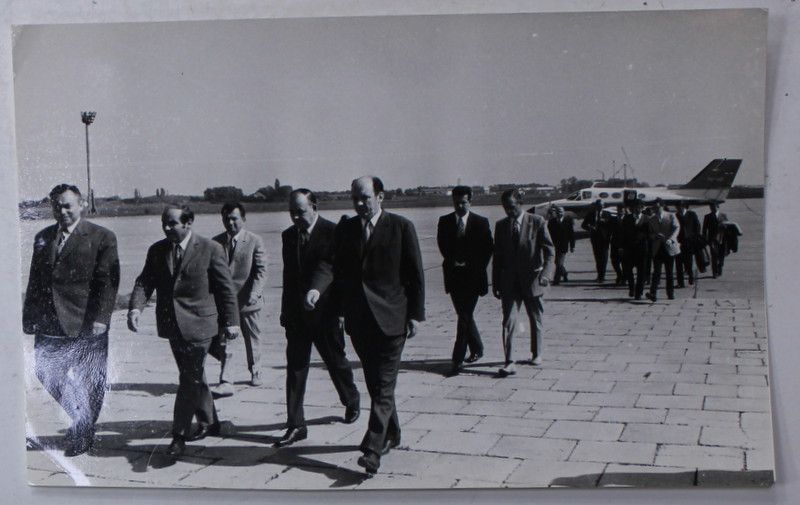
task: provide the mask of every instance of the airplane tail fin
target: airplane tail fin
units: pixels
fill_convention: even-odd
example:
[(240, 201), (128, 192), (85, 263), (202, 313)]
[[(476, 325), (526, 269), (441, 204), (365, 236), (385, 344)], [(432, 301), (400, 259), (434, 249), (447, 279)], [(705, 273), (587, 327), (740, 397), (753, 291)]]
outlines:
[(684, 195), (698, 197), (710, 200), (724, 200), (739, 170), (742, 160), (740, 159), (715, 159), (710, 163), (686, 184), (678, 188), (678, 192)]

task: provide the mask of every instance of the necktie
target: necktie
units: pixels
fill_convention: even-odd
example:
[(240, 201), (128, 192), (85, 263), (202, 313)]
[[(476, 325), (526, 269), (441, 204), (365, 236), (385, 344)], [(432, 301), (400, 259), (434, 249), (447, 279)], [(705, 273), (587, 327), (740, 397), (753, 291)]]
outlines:
[(57, 244), (57, 255), (60, 254), (64, 246), (64, 245), (69, 237), (69, 233), (68, 229), (64, 228), (62, 228), (59, 234), (59, 238)]
[(236, 245), (237, 243), (236, 239), (233, 237), (231, 237), (228, 244), (228, 258), (229, 264), (232, 262)]
[(513, 222), (512, 239), (513, 244), (515, 247), (519, 245), (520, 237), (520, 225), (518, 220), (514, 218)]
[(177, 273), (180, 268), (183, 254), (183, 250), (179, 244), (175, 244), (173, 247), (173, 273)]
[(303, 253), (308, 243), (310, 238), (310, 234), (304, 230), (300, 230), (298, 238), (298, 253), (302, 256)]
[(363, 238), (363, 242), (365, 246), (367, 245), (372, 234), (374, 230), (374, 226), (371, 221), (367, 221), (366, 225), (364, 227)]
[(457, 237), (462, 239), (465, 235), (465, 225), (463, 216), (458, 218), (457, 233)]

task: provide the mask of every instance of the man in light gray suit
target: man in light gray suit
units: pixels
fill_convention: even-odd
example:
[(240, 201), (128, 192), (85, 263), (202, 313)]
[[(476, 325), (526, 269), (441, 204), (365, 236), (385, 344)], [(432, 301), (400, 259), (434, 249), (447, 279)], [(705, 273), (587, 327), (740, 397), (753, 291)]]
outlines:
[(520, 312), (523, 305), (527, 313), (531, 338), (531, 358), (526, 362), (535, 366), (541, 365), (543, 332), (542, 314), (543, 310), (542, 296), (553, 274), (555, 249), (543, 218), (523, 211), (521, 193), (517, 190), (509, 190), (503, 193), (501, 201), (507, 217), (497, 222), (495, 229), (493, 267), (493, 294), (502, 301), (503, 319), (503, 338), (505, 365), (497, 373), (502, 377), (515, 374), (516, 370), (512, 355), (512, 344), (516, 334), (525, 330), (520, 318)]
[[(222, 246), (231, 271), (231, 275), (237, 294), (241, 327), (252, 386), (260, 386), (262, 382), (259, 369), (261, 356), (260, 345), (260, 331), (261, 310), (264, 305), (262, 294), (266, 277), (266, 254), (261, 237), (245, 229), (246, 213), (244, 206), (238, 202), (225, 203), (221, 210), (222, 222), (227, 231), (212, 238)], [(234, 355), (233, 351), (224, 339), (217, 338), (210, 351), (211, 355), (219, 359), (221, 364), (220, 385), (213, 392), (219, 396), (230, 396), (234, 394), (231, 362)]]

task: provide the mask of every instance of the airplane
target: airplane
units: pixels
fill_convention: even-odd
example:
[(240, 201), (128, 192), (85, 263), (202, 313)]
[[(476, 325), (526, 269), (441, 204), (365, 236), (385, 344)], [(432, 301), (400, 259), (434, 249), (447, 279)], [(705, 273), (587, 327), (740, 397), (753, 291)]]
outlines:
[(630, 188), (626, 187), (605, 187), (596, 182), (592, 187), (580, 190), (562, 199), (539, 203), (527, 211), (547, 218), (549, 209), (554, 206), (563, 207), (566, 212), (581, 218), (594, 207), (594, 202), (600, 198), (604, 207), (614, 207), (638, 200), (644, 205), (649, 205), (659, 198), (668, 206), (676, 207), (680, 202), (686, 202), (690, 205), (706, 205), (712, 202), (724, 202), (742, 162), (742, 159), (714, 159), (687, 183), (677, 188), (671, 189), (663, 187)]

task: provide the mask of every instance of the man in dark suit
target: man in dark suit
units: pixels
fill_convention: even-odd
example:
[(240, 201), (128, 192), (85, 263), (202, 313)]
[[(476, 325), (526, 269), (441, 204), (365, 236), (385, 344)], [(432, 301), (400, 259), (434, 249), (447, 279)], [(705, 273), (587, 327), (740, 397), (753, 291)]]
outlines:
[(591, 212), (587, 213), (582, 223), (582, 228), (590, 233), (590, 239), (592, 246), (596, 266), (597, 276), (596, 281), (601, 283), (605, 281), (605, 277), (609, 254), (609, 250), (611, 231), (611, 225), (609, 215), (603, 212), (603, 203), (601, 199), (597, 199)]
[[(650, 261), (649, 256), (649, 217), (643, 214), (641, 202), (636, 201), (631, 204), (631, 212), (624, 215), (620, 227), (624, 274), (628, 284), (628, 295), (638, 300), (642, 299), (645, 281), (647, 274), (645, 267), (646, 263)], [(636, 272), (634, 279), (634, 268)]]
[(116, 237), (111, 231), (87, 221), (82, 216), (86, 204), (78, 188), (72, 185), (62, 184), (54, 187), (49, 196), (56, 224), (47, 227), (36, 235), (23, 309), (23, 329), (26, 334), (35, 334), (35, 372), (43, 386), (64, 409), (73, 421), (66, 435), (65, 456), (71, 457), (86, 453), (92, 447), (95, 431), (94, 425), (98, 418), (103, 402), (106, 384), (109, 321), (116, 301), (120, 273)]
[[(179, 457), (183, 454), (186, 442), (200, 440), (207, 436), (220, 435), (220, 425), (204, 371), (205, 357), (215, 336), (221, 333), (225, 338), (232, 339), (239, 334), (239, 312), (237, 306), (237, 295), (224, 252), (219, 244), (192, 232), (194, 213), (187, 206), (167, 206), (162, 215), (162, 228), (166, 237), (149, 248), (143, 269), (136, 281), (129, 305), (128, 326), (131, 331), (138, 331), (140, 313), (153, 292), (157, 293), (156, 316), (158, 336), (168, 339), (179, 371), (179, 385), (175, 400), (172, 432), (173, 438), (166, 452), (168, 456)], [(192, 421), (196, 416), (198, 423), (197, 431), (191, 431)]]
[(568, 282), (568, 272), (565, 265), (566, 254), (570, 252), (574, 253), (575, 245), (574, 220), (570, 217), (566, 216), (563, 207), (555, 206), (551, 208), (553, 213), (548, 220), (547, 225), (548, 230), (555, 249), (555, 273), (552, 285), (558, 285), (561, 281)]
[(701, 227), (699, 219), (696, 213), (690, 209), (686, 200), (679, 203), (678, 211), (676, 216), (679, 222), (680, 230), (678, 235), (681, 251), (676, 257), (676, 284), (678, 288), (684, 288), (684, 270), (688, 279), (688, 284), (692, 285), (694, 281), (693, 264), (694, 254), (701, 241)]
[(650, 241), (650, 246), (652, 261), (652, 275), (649, 292), (645, 296), (654, 303), (657, 301), (657, 292), (661, 278), (662, 266), (665, 272), (667, 296), (670, 300), (674, 299), (673, 267), (674, 261), (674, 249), (679, 247), (677, 239), (680, 228), (680, 224), (674, 214), (665, 211), (662, 199), (657, 199), (653, 206), (653, 214), (649, 219)]
[[(323, 360), (342, 404), (345, 408), (344, 422), (351, 425), (358, 419), (360, 412), (360, 395), (355, 385), (352, 368), (346, 356), (343, 331), (337, 314), (330, 300), (333, 277), (333, 244), (336, 225), (318, 215), (316, 196), (310, 190), (303, 188), (292, 191), (289, 198), (289, 213), (294, 224), (282, 232), (283, 288), (281, 303), (280, 324), (285, 328), (287, 343), (286, 352), (287, 366), (286, 379), (287, 431), (275, 445), (281, 448), (308, 437), (303, 404), (309, 368), (312, 343)], [(311, 289), (312, 279), (316, 281), (316, 289)]]
[[(394, 393), (405, 340), (416, 335), (419, 322), (424, 320), (424, 274), (417, 236), (413, 224), (405, 218), (382, 210), (384, 191), (383, 182), (377, 177), (365, 176), (352, 181), (351, 196), (355, 210), (358, 215), (338, 224), (335, 235), (334, 280), (347, 332), (361, 361), (367, 386), (372, 401), (368, 429), (360, 445), (363, 454), (357, 461), (370, 474), (378, 471), (381, 456), (400, 443), (401, 432), (395, 405)], [(319, 288), (321, 283), (312, 280), (312, 289), (322, 292)]]
[(492, 274), (494, 295), (502, 301), (503, 319), (503, 340), (505, 364), (498, 373), (501, 378), (516, 373), (512, 352), (513, 341), (517, 334), (524, 331), (524, 325), (520, 320), (520, 313), (523, 305), (527, 313), (531, 338), (530, 349), (532, 357), (526, 362), (538, 367), (542, 361), (543, 345), (542, 297), (553, 273), (554, 247), (544, 219), (540, 216), (524, 212), (521, 192), (517, 190), (508, 190), (502, 194), (501, 201), (507, 217), (496, 223), (494, 239), (495, 245)]
[[(221, 210), (222, 219), (226, 232), (216, 236), (212, 239), (223, 247), (237, 294), (240, 323), (248, 366), (251, 376), (251, 386), (260, 386), (262, 382), (259, 369), (261, 356), (260, 343), (260, 333), (261, 310), (264, 305), (262, 294), (267, 275), (266, 270), (267, 257), (261, 237), (245, 229), (246, 211), (243, 205), (237, 201), (224, 204)], [(216, 338), (211, 353), (220, 359), (220, 383), (218, 389), (214, 392), (220, 396), (231, 396), (234, 392), (231, 365), (234, 354), (231, 347), (221, 338)]]
[(704, 216), (702, 231), (703, 238), (709, 247), (711, 259), (712, 274), (714, 279), (722, 275), (726, 251), (725, 250), (725, 238), (721, 224), (727, 220), (727, 215), (719, 210), (719, 205), (716, 201), (709, 204), (710, 212)]
[(452, 199), (455, 211), (439, 218), (437, 230), (437, 242), (439, 250), (443, 257), (442, 267), (444, 278), (445, 292), (450, 294), (458, 318), (455, 344), (452, 355), (452, 367), (449, 375), (456, 375), (462, 371), (467, 347), (471, 352), (466, 362), (473, 363), (483, 356), (483, 344), (473, 314), (479, 297), (488, 293), (487, 267), (492, 254), (493, 244), (489, 220), (470, 211), (472, 189), (467, 186), (456, 186), (452, 191)]

